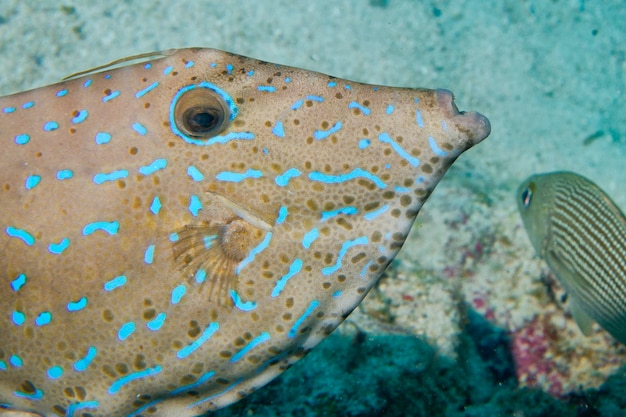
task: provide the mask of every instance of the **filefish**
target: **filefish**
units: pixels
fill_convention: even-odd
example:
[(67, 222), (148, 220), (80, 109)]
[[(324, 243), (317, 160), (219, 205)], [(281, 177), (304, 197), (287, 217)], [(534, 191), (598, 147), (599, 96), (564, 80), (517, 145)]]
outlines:
[(517, 194), (517, 203), (526, 231), (535, 250), (547, 263), (568, 294), (568, 301), (571, 312), (582, 332), (588, 336), (591, 332), (591, 325), (595, 321), (621, 343), (626, 344), (626, 218), (609, 196), (590, 180), (571, 172), (553, 172), (531, 176), (520, 185)]
[(142, 61), (117, 68), (103, 67), (54, 85), (0, 98), (1, 180), (0, 187), (0, 416), (195, 416), (228, 405), (267, 383), (304, 355), (336, 328), (365, 296), (400, 249), (419, 209), (448, 168), (462, 152), (489, 135), (489, 121), (479, 113), (459, 112), (449, 91), (399, 88), (368, 85), (210, 49), (178, 49), (140, 57)]

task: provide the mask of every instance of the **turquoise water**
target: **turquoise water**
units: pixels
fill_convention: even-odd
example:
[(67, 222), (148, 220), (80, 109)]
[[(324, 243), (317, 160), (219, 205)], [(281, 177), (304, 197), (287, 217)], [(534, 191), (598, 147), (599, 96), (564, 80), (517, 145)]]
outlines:
[[(423, 209), (407, 244), (379, 287), (350, 319), (352, 323), (265, 389), (217, 415), (343, 415), (352, 416), (397, 415), (503, 416), (564, 415), (573, 416), (622, 415), (625, 351), (599, 329), (591, 339), (581, 337), (546, 267), (533, 253), (517, 215), (513, 193), (519, 182), (533, 173), (565, 169), (581, 173), (599, 184), (622, 208), (626, 208), (623, 162), (626, 156), (625, 92), (626, 88), (626, 6), (623, 1), (402, 1), (398, 0), (304, 1), (101, 2), (55, 1), (46, 2), (3, 0), (0, 4), (0, 95), (46, 85), (74, 72), (142, 52), (188, 46), (206, 46), (364, 82), (400, 86), (446, 88), (454, 92), (459, 109), (480, 111), (491, 119), (492, 133), (490, 139), (461, 157)], [(531, 343), (519, 342), (536, 328), (540, 335)], [(539, 371), (533, 373), (529, 361), (535, 360)]]

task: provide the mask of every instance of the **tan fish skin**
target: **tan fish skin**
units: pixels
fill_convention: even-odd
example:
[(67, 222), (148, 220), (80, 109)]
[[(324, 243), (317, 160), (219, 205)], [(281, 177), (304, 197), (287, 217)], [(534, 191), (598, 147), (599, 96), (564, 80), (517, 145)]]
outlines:
[(489, 121), (477, 113), (459, 113), (446, 90), (404, 89), (367, 85), (209, 49), (183, 49), (163, 52), (163, 58), (93, 74), (0, 99), (1, 185), (0, 238), (0, 416), (15, 416), (24, 411), (43, 416), (194, 416), (228, 405), (267, 383), (305, 354), (331, 332), (356, 307), (400, 249), (418, 211), (452, 162), (464, 151), (489, 135)]
[(590, 180), (571, 172), (554, 172), (546, 174), (534, 175), (523, 182), (518, 189), (517, 196), (518, 207), (525, 227), (536, 251), (545, 260), (568, 293), (569, 301), (574, 317), (585, 334), (589, 332), (590, 320), (594, 320), (620, 342), (626, 344), (626, 218), (609, 196)]

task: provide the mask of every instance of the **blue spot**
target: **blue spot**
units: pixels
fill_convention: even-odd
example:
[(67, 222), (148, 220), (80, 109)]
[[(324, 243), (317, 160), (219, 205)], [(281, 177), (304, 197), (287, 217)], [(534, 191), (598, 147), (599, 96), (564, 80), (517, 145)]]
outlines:
[(258, 178), (262, 177), (262, 172), (258, 170), (249, 169), (244, 173), (237, 173), (226, 171), (221, 172), (216, 175), (216, 179), (221, 181), (234, 182), (240, 182), (248, 178)]
[(5, 370), (7, 369), (7, 365), (5, 361), (0, 360), (0, 370)]
[(178, 286), (172, 291), (171, 299), (171, 303), (174, 304), (178, 304), (186, 292), (186, 286), (182, 284)]
[(29, 142), (30, 138), (31, 137), (27, 134), (20, 134), (16, 136), (15, 136), (14, 140), (16, 144), (21, 145), (23, 145)]
[(233, 68), (234, 68), (232, 64), (227, 64), (226, 67), (227, 71), (229, 75), (232, 74)]
[(134, 332), (136, 327), (134, 322), (128, 322), (124, 324), (123, 324), (118, 332), (118, 338), (121, 342), (122, 341), (128, 338)]
[(331, 88), (336, 86), (337, 84), (337, 83), (333, 81), (329, 81), (331, 82), (328, 82), (327, 86)]
[(95, 137), (95, 140), (96, 144), (105, 144), (110, 142), (112, 135), (106, 132), (98, 132)]
[(109, 74), (105, 74), (103, 78), (108, 80), (109, 79), (111, 78), (111, 75)]
[(60, 378), (63, 374), (63, 368), (62, 368), (59, 366), (55, 366), (53, 367), (48, 369), (47, 374), (51, 379), (56, 379)]
[(390, 144), (394, 151), (399, 154), (402, 158), (406, 160), (414, 167), (418, 167), (421, 161), (417, 158), (412, 156), (407, 152), (396, 142), (386, 133), (381, 133), (379, 136), (379, 140), (384, 143)]
[(123, 386), (135, 380), (155, 375), (161, 372), (162, 369), (161, 366), (156, 366), (153, 368), (148, 368), (141, 371), (134, 372), (124, 376), (115, 381), (108, 389), (108, 393), (112, 395), (117, 393)]
[(345, 86), (344, 84), (344, 89), (349, 90), (351, 90), (351, 86), (347, 84)]
[(3, 112), (9, 114), (7, 113), (12, 113), (16, 111), (16, 108), (14, 107), (5, 107), (7, 108), (3, 108)]
[(142, 97), (149, 92), (156, 88), (159, 84), (159, 82), (155, 82), (145, 88), (137, 92), (135, 95), (136, 98), (140, 98)]
[(391, 104), (389, 104), (386, 109), (386, 113), (387, 115), (391, 115), (394, 111), (394, 106)]
[(194, 61), (189, 61), (185, 64), (185, 68), (190, 68), (194, 66)]
[(306, 311), (298, 318), (288, 333), (288, 337), (291, 338), (295, 337), (298, 329), (304, 321), (313, 311), (319, 304), (319, 300), (313, 300), (310, 304)]
[(67, 89), (61, 89), (63, 90), (59, 90), (56, 94), (57, 97), (62, 97), (66, 95), (67, 95), (68, 91)]
[(57, 172), (56, 177), (58, 180), (62, 180), (69, 179), (73, 177), (73, 173), (71, 170), (65, 169), (66, 170), (61, 170)]
[(261, 243), (251, 250), (247, 257), (242, 260), (238, 265), (235, 271), (238, 276), (242, 269), (254, 260), (255, 256), (267, 248), (271, 240), (272, 232), (267, 232), (267, 233), (264, 239)]
[(279, 210), (279, 214), (276, 221), (276, 224), (282, 224), (286, 219), (288, 215), (288, 208), (285, 206), (281, 206)]
[(263, 332), (258, 336), (253, 339), (245, 346), (241, 350), (231, 357), (230, 362), (233, 363), (237, 362), (251, 350), (262, 343), (268, 341), (271, 337), (268, 332)]
[(77, 124), (83, 122), (88, 116), (88, 111), (84, 109), (81, 109), (76, 116), (71, 119), (72, 123)]
[(163, 169), (167, 167), (167, 160), (165, 159), (157, 159), (148, 165), (144, 166), (139, 169), (139, 172), (144, 175), (149, 175), (159, 170)]
[(339, 297), (340, 295), (341, 297), (342, 292), (343, 291), (339, 290), (335, 292), (335, 294), (334, 292), (332, 296), (335, 298)]
[(114, 90), (109, 94), (103, 97), (102, 100), (105, 103), (110, 101), (114, 99), (120, 95), (120, 93), (118, 90)]
[(305, 97), (309, 100), (315, 101), (318, 102), (323, 102), (324, 100), (324, 98), (320, 96), (312, 95), (308, 95)]
[(365, 116), (368, 116), (371, 112), (372, 111), (368, 108), (355, 101), (352, 101), (349, 105), (348, 107), (351, 109), (356, 108), (360, 110)]
[(275, 92), (276, 90), (276, 88), (272, 86), (259, 86), (257, 87), (258, 91), (265, 92)]
[(106, 282), (104, 285), (104, 290), (108, 292), (125, 285), (127, 281), (127, 277), (123, 275), (115, 277), (111, 280)]
[(219, 324), (215, 322), (211, 322), (204, 331), (194, 342), (178, 351), (176, 356), (180, 359), (185, 358), (191, 354), (196, 350), (204, 343), (211, 338), (211, 337), (219, 328)]
[(346, 206), (348, 207), (344, 207), (329, 211), (323, 211), (321, 214), (321, 220), (322, 222), (327, 220), (340, 214), (349, 215), (353, 215), (358, 213), (358, 209), (356, 207), (350, 206)]
[(419, 110), (417, 110), (416, 113), (416, 121), (418, 125), (420, 128), (424, 127), (424, 123), (422, 117), (421, 111)]
[(145, 126), (138, 122), (137, 122), (132, 125), (132, 129), (138, 134), (143, 136), (147, 134), (147, 129)]
[(96, 347), (92, 346), (91, 345), (88, 349), (86, 356), (84, 358), (80, 359), (74, 363), (74, 369), (79, 372), (85, 371), (87, 368), (91, 363), (95, 357), (97, 353), (97, 351)]
[(445, 131), (449, 130), (448, 129), (447, 122), (446, 124), (445, 120), (442, 120), (441, 123), (442, 129)]
[(438, 147), (433, 137), (429, 136), (428, 141), (429, 139), (429, 144), (434, 154), (441, 157), (445, 157), (449, 155), (449, 153), (445, 151), (444, 151)]
[(385, 212), (389, 209), (390, 205), (385, 205), (373, 211), (366, 213), (363, 217), (368, 221), (372, 220)]
[(197, 182), (204, 180), (204, 175), (194, 166), (189, 166), (187, 170), (187, 173), (192, 179), (193, 180)]
[(46, 131), (53, 131), (57, 129), (58, 129), (59, 126), (57, 122), (53, 121), (49, 121), (44, 124), (43, 129)]
[(144, 69), (150, 69), (152, 68), (152, 64), (151, 63), (147, 63), (144, 65)]
[(317, 130), (314, 132), (314, 136), (316, 140), (322, 140), (328, 137), (332, 134), (337, 132), (338, 131), (342, 128), (342, 123), (339, 121), (337, 121), (334, 126), (327, 130)]
[(364, 149), (370, 146), (371, 142), (369, 139), (361, 139), (359, 142), (359, 147), (360, 149)]
[(314, 181), (318, 181), (330, 184), (336, 183), (340, 183), (348, 181), (356, 178), (361, 177), (365, 178), (375, 183), (379, 188), (383, 189), (388, 186), (379, 178), (373, 174), (360, 168), (356, 168), (349, 173), (340, 175), (330, 175), (326, 174), (316, 171), (309, 174), (309, 179)]
[(290, 279), (300, 271), (302, 267), (303, 263), (301, 259), (297, 259), (290, 265), (289, 272), (282, 277), (277, 281), (273, 290), (271, 294), (272, 297), (276, 297), (280, 295), (288, 281)]
[(251, 70), (247, 72), (247, 76), (249, 76), (249, 77), (254, 75), (255, 72), (252, 70)]
[(11, 288), (16, 292), (20, 290), (26, 283), (26, 275), (24, 274), (19, 274), (11, 283)]
[(75, 302), (71, 302), (67, 304), (67, 310), (71, 312), (79, 311), (83, 309), (87, 306), (88, 301), (86, 297), (82, 297), (82, 298)]
[(290, 180), (291, 179), (297, 177), (301, 175), (301, 171), (295, 168), (290, 168), (281, 175), (277, 176), (275, 180), (276, 184), (283, 187), (288, 185)]
[(365, 245), (368, 243), (368, 239), (365, 235), (360, 237), (353, 240), (348, 240), (343, 243), (342, 247), (339, 252), (335, 265), (323, 268), (322, 269), (322, 273), (325, 275), (329, 275), (335, 272), (341, 268), (343, 258), (348, 250), (352, 247), (358, 245)]
[(241, 310), (246, 312), (254, 310), (257, 306), (256, 302), (252, 301), (243, 302), (240, 297), (238, 293), (234, 290), (231, 290), (230, 293), (235, 307)]
[(83, 84), (83, 88), (87, 88), (92, 84), (92, 80), (90, 79), (86, 80)]
[(190, 196), (190, 201), (188, 209), (194, 217), (199, 215), (198, 214), (201, 209), (202, 209), (202, 205), (199, 198), (195, 195)]
[(319, 234), (319, 232), (317, 228), (313, 228), (313, 229), (306, 233), (304, 237), (303, 236), (302, 244), (305, 249), (309, 249), (312, 243), (318, 238)]
[(305, 101), (301, 99), (297, 101), (291, 106), (291, 110), (298, 110), (303, 104), (304, 102)]
[(31, 175), (26, 179), (25, 183), (25, 187), (28, 191), (29, 190), (33, 188), (39, 184), (42, 178), (38, 175)]
[(145, 252), (144, 257), (144, 262), (147, 264), (152, 264), (154, 259), (154, 255), (155, 245), (149, 245)]
[(33, 101), (29, 101), (29, 102), (24, 103), (22, 106), (23, 109), (27, 109), (32, 107), (34, 106), (34, 102)]
[(9, 359), (9, 362), (12, 366), (17, 367), (22, 367), (23, 365), (23, 361), (21, 357), (17, 355), (11, 355)]
[(60, 254), (68, 248), (70, 244), (70, 242), (69, 238), (64, 238), (58, 243), (53, 243), (49, 245), (48, 250), (53, 254)]
[(146, 327), (150, 330), (155, 331), (159, 330), (162, 326), (167, 315), (163, 312), (161, 312), (152, 320), (147, 323), (146, 322)]
[(150, 211), (155, 215), (157, 215), (159, 213), (162, 206), (160, 200), (158, 196), (155, 196), (152, 202), (150, 207)]
[(52, 316), (50, 312), (46, 311), (41, 313), (37, 316), (35, 320), (35, 324), (38, 326), (42, 326), (50, 323)]
[(15, 325), (20, 326), (25, 322), (25, 315), (23, 312), (17, 311), (13, 311), (12, 316), (12, 320)]
[(203, 269), (198, 269), (196, 272), (195, 277), (195, 281), (198, 283), (203, 283), (206, 279), (207, 274), (205, 270)]
[(169, 237), (169, 239), (171, 242), (175, 242), (179, 240), (179, 236), (178, 233), (171, 233)]
[(410, 192), (411, 190), (410, 188), (398, 186), (396, 186), (395, 185), (394, 190), (399, 193), (403, 193)]
[(83, 228), (82, 234), (85, 236), (90, 235), (96, 231), (101, 230), (109, 234), (109, 235), (113, 235), (117, 233), (119, 229), (119, 223), (116, 221), (109, 222), (101, 221), (90, 223)]
[(283, 123), (282, 121), (277, 121), (275, 125), (272, 130), (272, 133), (278, 137), (283, 138), (285, 135)]
[(107, 173), (102, 173), (96, 174), (93, 178), (94, 183), (99, 185), (106, 182), (113, 181), (119, 179), (128, 177), (128, 171), (123, 169)]
[(35, 238), (29, 233), (24, 230), (16, 228), (10, 226), (5, 229), (6, 234), (11, 237), (14, 237), (22, 240), (26, 245), (31, 246), (35, 243)]

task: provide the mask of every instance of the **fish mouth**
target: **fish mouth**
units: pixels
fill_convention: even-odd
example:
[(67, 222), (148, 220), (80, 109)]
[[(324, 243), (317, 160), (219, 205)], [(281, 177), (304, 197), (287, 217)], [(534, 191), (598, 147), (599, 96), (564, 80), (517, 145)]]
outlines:
[(468, 141), (467, 147), (473, 146), (486, 138), (490, 134), (491, 128), (489, 120), (481, 114), (476, 112), (471, 112), (459, 111), (454, 101), (454, 94), (448, 90), (438, 88), (435, 92), (437, 102), (446, 120), (450, 121), (464, 136), (464, 140)]

